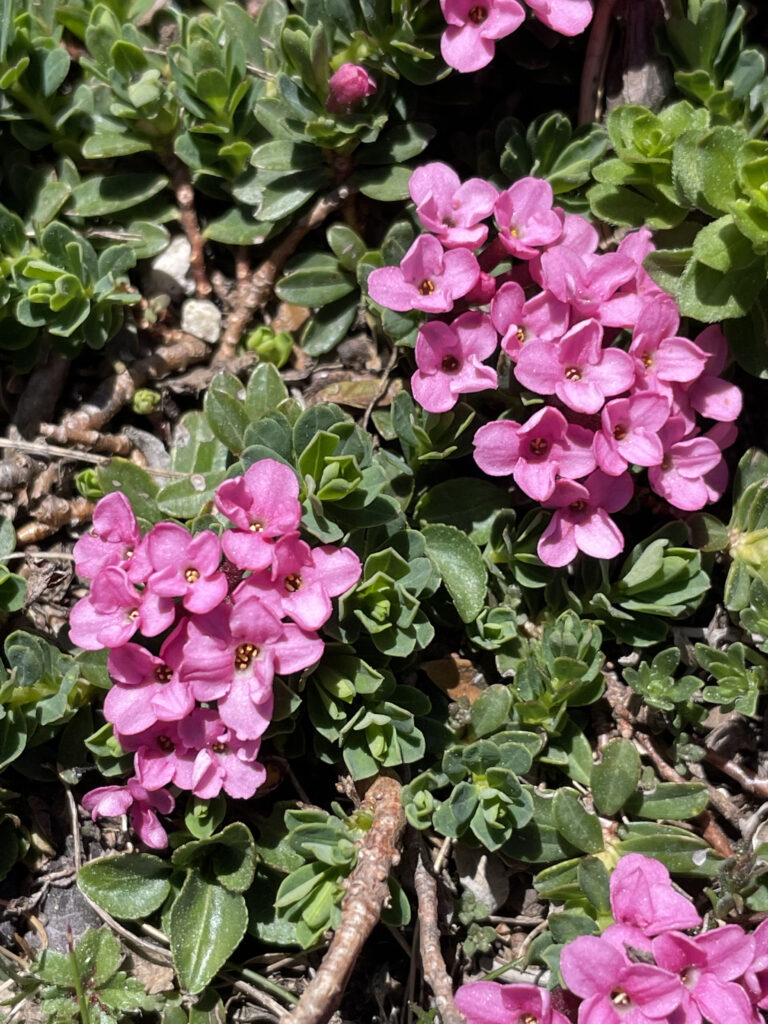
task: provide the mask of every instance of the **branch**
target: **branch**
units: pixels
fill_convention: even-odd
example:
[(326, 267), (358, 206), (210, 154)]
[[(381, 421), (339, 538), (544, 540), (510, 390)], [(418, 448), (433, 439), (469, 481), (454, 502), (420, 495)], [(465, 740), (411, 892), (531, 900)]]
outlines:
[(362, 843), (355, 868), (347, 880), (346, 893), (342, 901), (340, 924), (317, 972), (304, 992), (297, 1007), (283, 1019), (283, 1024), (324, 1024), (332, 1015), (340, 1003), (354, 964), (367, 938), (379, 919), (382, 907), (389, 897), (388, 879), (391, 868), (400, 861), (399, 843), (406, 823), (401, 802), (401, 785), (394, 778), (378, 777), (369, 789), (362, 806), (373, 813), (373, 822)]
[(278, 275), (303, 238), (312, 230), (319, 225), (348, 198), (352, 191), (349, 185), (341, 185), (316, 203), (314, 207), (297, 222), (252, 276), (245, 251), (239, 254), (237, 269), (238, 284), (232, 311), (227, 318), (218, 348), (213, 360), (213, 366), (225, 363), (234, 356), (244, 328), (251, 319), (256, 310), (265, 306), (271, 296)]
[(195, 293), (197, 298), (206, 298), (211, 294), (212, 286), (207, 274), (204, 252), (205, 243), (200, 230), (195, 205), (195, 194), (190, 180), (188, 168), (175, 156), (171, 156), (165, 163), (171, 177), (171, 184), (177, 201), (181, 226), (190, 245), (190, 264), (195, 284)]
[(597, 0), (582, 70), (578, 115), (578, 125), (591, 123), (599, 118), (607, 57), (608, 41), (611, 20), (617, 0)]
[(413, 844), (418, 853), (414, 875), (414, 884), (418, 901), (419, 945), (424, 977), (433, 993), (435, 1003), (442, 1024), (466, 1024), (466, 1017), (456, 1006), (453, 995), (453, 986), (445, 965), (440, 946), (440, 935), (438, 926), (437, 885), (428, 865), (425, 847), (422, 838), (417, 834)]

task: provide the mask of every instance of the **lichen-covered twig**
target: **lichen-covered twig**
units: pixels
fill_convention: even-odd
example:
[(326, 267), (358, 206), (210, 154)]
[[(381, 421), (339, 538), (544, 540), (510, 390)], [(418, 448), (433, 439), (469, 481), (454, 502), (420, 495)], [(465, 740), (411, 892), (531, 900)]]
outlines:
[(94, 507), (93, 503), (82, 497), (76, 497), (69, 501), (50, 494), (34, 511), (35, 521), (29, 522), (19, 527), (16, 533), (16, 542), (19, 547), (38, 542), (55, 533), (64, 525), (77, 525), (89, 519)]
[(253, 274), (251, 274), (246, 252), (239, 253), (236, 271), (237, 289), (233, 301), (233, 308), (226, 320), (218, 348), (213, 360), (214, 365), (225, 363), (234, 356), (243, 331), (255, 312), (268, 302), (278, 275), (305, 235), (318, 226), (349, 197), (352, 191), (349, 185), (341, 185), (316, 203), (309, 212), (299, 219), (292, 229), (287, 233)]
[(332, 1015), (340, 1003), (354, 964), (367, 938), (379, 919), (382, 907), (389, 896), (388, 879), (391, 869), (400, 860), (400, 844), (405, 824), (401, 800), (401, 785), (394, 778), (380, 777), (370, 787), (362, 805), (374, 815), (371, 827), (363, 839), (355, 868), (347, 881), (346, 892), (341, 905), (341, 920), (318, 971), (304, 992), (297, 1007), (283, 1018), (283, 1024), (324, 1024)]
[(744, 791), (763, 800), (768, 799), (768, 779), (762, 779), (758, 777), (748, 769), (742, 767), (718, 752), (706, 747), (705, 760), (736, 781)]
[(50, 440), (60, 444), (66, 444), (71, 440), (71, 435), (88, 431), (99, 431), (127, 404), (131, 401), (137, 389), (149, 382), (159, 380), (175, 372), (183, 372), (192, 364), (204, 361), (209, 353), (209, 346), (198, 338), (175, 331), (176, 342), (162, 346), (143, 359), (105, 381), (96, 391), (89, 401), (74, 412), (69, 414), (56, 426), (46, 424), (45, 433)]
[(413, 846), (417, 852), (414, 882), (418, 903), (419, 945), (424, 978), (432, 991), (436, 1007), (442, 1024), (466, 1024), (466, 1018), (456, 1005), (453, 996), (453, 987), (441, 952), (437, 900), (437, 883), (428, 866), (426, 849), (420, 836), (416, 835)]

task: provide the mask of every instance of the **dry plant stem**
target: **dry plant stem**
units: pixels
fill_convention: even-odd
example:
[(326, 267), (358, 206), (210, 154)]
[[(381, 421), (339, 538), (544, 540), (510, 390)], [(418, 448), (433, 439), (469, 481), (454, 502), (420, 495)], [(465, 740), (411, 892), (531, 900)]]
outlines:
[(20, 397), (13, 420), (14, 425), (24, 438), (34, 437), (38, 432), (40, 422), (51, 418), (66, 381), (70, 366), (69, 361), (51, 351), (44, 364), (32, 372)]
[(367, 938), (379, 919), (382, 907), (389, 896), (387, 881), (392, 867), (400, 861), (400, 844), (405, 824), (401, 800), (401, 784), (392, 778), (378, 777), (370, 787), (363, 802), (363, 807), (369, 809), (373, 816), (372, 826), (363, 839), (356, 866), (347, 881), (346, 892), (341, 905), (341, 920), (318, 971), (304, 992), (297, 1007), (282, 1019), (284, 1024), (324, 1024), (332, 1015), (340, 1003), (354, 964)]
[(432, 991), (440, 1019), (443, 1024), (466, 1024), (466, 1018), (456, 1005), (453, 996), (453, 986), (441, 952), (437, 900), (437, 883), (428, 866), (426, 849), (420, 835), (415, 835), (414, 845), (418, 852), (414, 877), (414, 885), (418, 901), (419, 945), (424, 978)]
[(192, 336), (178, 332), (180, 338), (174, 344), (162, 346), (153, 353), (105, 381), (97, 390), (90, 401), (65, 417), (58, 426), (45, 425), (44, 434), (59, 445), (69, 443), (71, 433), (87, 431), (99, 431), (127, 404), (131, 401), (137, 389), (152, 381), (156, 381), (176, 372), (183, 372), (190, 365), (204, 361), (210, 351), (206, 343)]
[(195, 293), (197, 298), (207, 298), (211, 293), (212, 287), (207, 275), (204, 252), (204, 240), (201, 234), (194, 201), (194, 190), (191, 183), (188, 170), (177, 158), (173, 157), (167, 161), (167, 167), (171, 176), (171, 183), (178, 203), (181, 226), (190, 244), (190, 266), (195, 284)]
[[(725, 857), (729, 857), (735, 854), (730, 842), (710, 812), (704, 810), (697, 820), (702, 827), (702, 836), (716, 852)], [(635, 740), (643, 750), (648, 754), (660, 776), (668, 781), (679, 783), (686, 781), (665, 759), (657, 749), (652, 739), (647, 735), (636, 733)]]
[(599, 119), (609, 39), (611, 20), (617, 0), (597, 0), (583, 65), (580, 89), (578, 116), (578, 125), (587, 124)]
[(218, 348), (213, 360), (214, 365), (225, 363), (234, 356), (243, 331), (255, 312), (268, 302), (278, 275), (303, 238), (343, 204), (353, 191), (348, 185), (341, 185), (316, 203), (279, 242), (268, 257), (251, 276), (246, 254), (242, 252), (238, 254), (236, 273), (238, 282), (232, 311), (227, 318)]
[(706, 749), (705, 760), (739, 783), (743, 790), (763, 800), (768, 799), (768, 779), (760, 779), (747, 769), (743, 768), (714, 750)]
[(50, 494), (34, 511), (36, 521), (26, 523), (18, 529), (16, 534), (17, 546), (24, 546), (38, 542), (52, 535), (65, 525), (77, 525), (89, 519), (94, 507), (93, 503), (82, 497), (77, 497), (69, 501)]

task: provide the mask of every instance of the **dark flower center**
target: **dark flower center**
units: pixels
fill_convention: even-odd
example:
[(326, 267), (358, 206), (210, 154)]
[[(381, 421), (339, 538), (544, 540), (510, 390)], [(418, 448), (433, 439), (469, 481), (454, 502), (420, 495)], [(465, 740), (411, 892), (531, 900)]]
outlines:
[(570, 511), (575, 514), (580, 514), (584, 512), (587, 506), (585, 501), (581, 499), (573, 502), (569, 505)]
[(235, 669), (239, 671), (243, 671), (247, 669), (255, 658), (260, 653), (258, 648), (254, 643), (246, 642), (238, 645), (235, 652), (234, 663)]
[(574, 366), (566, 368), (565, 375), (566, 379), (570, 381), (580, 381), (582, 378), (582, 371), (580, 367)]
[(653, 358), (652, 354), (646, 351), (641, 354), (641, 360), (644, 365), (647, 369), (651, 368), (653, 365)]
[(489, 13), (487, 7), (480, 5), (474, 5), (469, 11), (468, 16), (470, 21), (475, 24), (482, 24), (487, 18)]
[(525, 331), (522, 327), (518, 327), (516, 334), (517, 339), (521, 344), (524, 343), (526, 335)]
[(549, 449), (549, 441), (545, 438), (541, 437), (537, 437), (530, 440), (529, 445), (529, 449), (534, 456), (540, 457), (545, 455)]
[(459, 361), (453, 354), (447, 354), (442, 358), (441, 367), (442, 371), (448, 373), (454, 373), (459, 369), (460, 365)]
[(619, 425), (615, 426), (613, 430), (613, 435), (616, 440), (619, 441), (623, 440), (628, 434), (628, 428), (620, 423)]
[(190, 567), (185, 570), (184, 575), (186, 581), (190, 584), (197, 582), (200, 577), (200, 573), (195, 567)]
[(211, 748), (214, 753), (219, 754), (223, 754), (228, 751), (228, 747), (226, 743), (219, 741), (214, 742)]
[(519, 1016), (517, 1024), (539, 1024), (539, 1018), (534, 1015), (530, 1013), (526, 1012)]
[(162, 664), (155, 667), (154, 672), (154, 676), (157, 682), (167, 683), (172, 679), (173, 673), (172, 669), (167, 664)]
[(250, 524), (249, 529), (252, 532), (263, 532), (264, 528), (263, 522), (256, 520)]
[(173, 742), (167, 735), (159, 735), (157, 738), (157, 746), (163, 751), (167, 753), (171, 752), (176, 748)]
[(302, 578), (299, 574), (291, 573), (284, 578), (284, 587), (288, 592), (293, 593), (299, 590), (303, 583)]
[(133, 622), (138, 618), (140, 613), (138, 608), (132, 608), (127, 614), (129, 621)]
[(433, 281), (429, 279), (423, 279), (419, 285), (418, 288), (419, 293), (423, 296), (429, 295), (435, 292), (435, 285)]

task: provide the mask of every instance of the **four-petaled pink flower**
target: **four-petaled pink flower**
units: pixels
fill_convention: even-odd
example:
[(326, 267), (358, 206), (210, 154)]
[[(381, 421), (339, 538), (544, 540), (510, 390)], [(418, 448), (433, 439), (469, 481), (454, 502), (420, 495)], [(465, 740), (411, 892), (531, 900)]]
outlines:
[(497, 386), (497, 375), (494, 369), (482, 364), (482, 360), (492, 354), (497, 345), (497, 336), (488, 315), (473, 311), (461, 315), (450, 325), (437, 321), (426, 322), (418, 332), (415, 355), (418, 368), (412, 378), (412, 388), (415, 399), (428, 411), (436, 413), (448, 411), (453, 407), (461, 394), (483, 390)]
[(206, 530), (192, 536), (180, 526), (167, 522), (156, 525), (147, 536), (147, 553), (154, 571), (148, 581), (151, 589), (157, 594), (164, 597), (180, 596), (184, 607), (191, 612), (202, 613), (209, 611), (221, 602), (226, 595), (228, 587), (226, 576), (218, 569), (221, 559), (221, 547), (219, 539), (212, 531)]
[(682, 417), (672, 417), (662, 428), (659, 436), (664, 448), (662, 461), (649, 469), (648, 478), (653, 490), (675, 507), (687, 511), (696, 511), (720, 496), (706, 477), (722, 463), (721, 450), (716, 442), (710, 438), (699, 436), (686, 436), (686, 426)]
[(667, 421), (669, 413), (669, 401), (665, 396), (651, 392), (641, 392), (626, 398), (615, 399), (607, 403), (602, 410), (602, 430), (595, 434), (594, 447), (597, 463), (602, 470), (610, 475), (619, 475), (627, 469), (629, 463), (647, 467), (661, 464), (663, 457), (663, 446), (658, 433)]
[(442, 11), (448, 25), (441, 38), (441, 53), (447, 64), (463, 72), (470, 72), (486, 66), (493, 58), (496, 40), (515, 32), (525, 19), (525, 11), (516, 0), (440, 0)]
[(289, 466), (270, 459), (266, 459), (252, 464), (243, 476), (224, 481), (217, 489), (215, 498), (216, 506), (238, 529), (224, 532), (221, 541), (223, 550), (231, 562), (241, 569), (258, 570), (270, 566), (274, 539), (297, 530), (301, 517), (301, 506), (298, 500), (299, 484), (297, 476)]
[(462, 184), (457, 173), (445, 164), (437, 162), (418, 167), (411, 176), (409, 183), (410, 195), (416, 205), (417, 214), (425, 229), (435, 235), (446, 248), (461, 247), (472, 249), (482, 245), (487, 238), (488, 227), (482, 223), (492, 212), (499, 191), (490, 183), (478, 178), (473, 178)]
[(120, 492), (112, 492), (99, 501), (93, 513), (93, 528), (76, 542), (73, 549), (76, 572), (85, 579), (93, 579), (107, 566), (116, 566), (127, 571), (141, 537), (133, 510), (127, 498)]
[(558, 345), (545, 342), (531, 342), (522, 347), (513, 373), (524, 387), (543, 395), (555, 394), (568, 407), (578, 412), (591, 414), (601, 411), (606, 398), (628, 390), (634, 380), (634, 366), (630, 356), (619, 349), (602, 347), (602, 327), (596, 319), (581, 322), (567, 332)]
[(499, 195), (494, 208), (495, 219), (499, 227), (499, 241), (508, 252), (523, 259), (529, 259), (539, 255), (540, 248), (554, 244), (562, 235), (562, 221), (553, 208), (553, 194), (551, 185), (546, 180), (529, 177), (519, 180)]
[(613, 916), (617, 923), (634, 926), (648, 936), (653, 936), (665, 931), (693, 928), (701, 925), (701, 918), (689, 900), (673, 888), (668, 869), (657, 860), (638, 854), (627, 854), (620, 859), (610, 878), (610, 897)]
[(462, 985), (455, 994), (456, 1005), (466, 1016), (468, 1024), (517, 1024), (531, 1022), (538, 1024), (569, 1024), (568, 1018), (551, 1006), (551, 993), (535, 985), (525, 984), (506, 985), (490, 981), (477, 981)]
[(491, 302), (490, 312), (492, 322), (497, 332), (502, 336), (501, 347), (512, 360), (516, 360), (523, 344), (534, 341), (554, 342), (560, 340), (569, 328), (569, 307), (547, 292), (542, 292), (527, 300), (521, 285), (514, 281), (508, 281), (499, 288)]
[(548, 500), (554, 491), (557, 477), (576, 479), (591, 473), (595, 468), (595, 459), (592, 449), (592, 433), (579, 425), (569, 424), (561, 412), (550, 406), (536, 412), (524, 425), (511, 421), (501, 421), (484, 425), (475, 434), (475, 461), (488, 475), (500, 476), (512, 474), (517, 485), (530, 497), (540, 501)]
[(617, 477), (611, 477), (596, 469), (582, 484), (574, 481), (558, 480), (552, 494), (543, 506), (556, 509), (538, 544), (537, 553), (545, 564), (556, 567), (564, 566), (573, 561), (579, 550), (596, 558), (612, 558), (622, 550), (624, 545), (623, 535), (608, 515), (623, 508), (631, 499), (634, 489), (631, 476), (627, 473)]
[(446, 251), (438, 239), (431, 235), (420, 235), (411, 246), (398, 267), (388, 266), (373, 270), (368, 279), (368, 290), (372, 299), (382, 305), (397, 311), (420, 310), (431, 313), (443, 313), (451, 310), (455, 300), (464, 296), (474, 287), (480, 276), (480, 268), (476, 258), (469, 250), (461, 247)]

